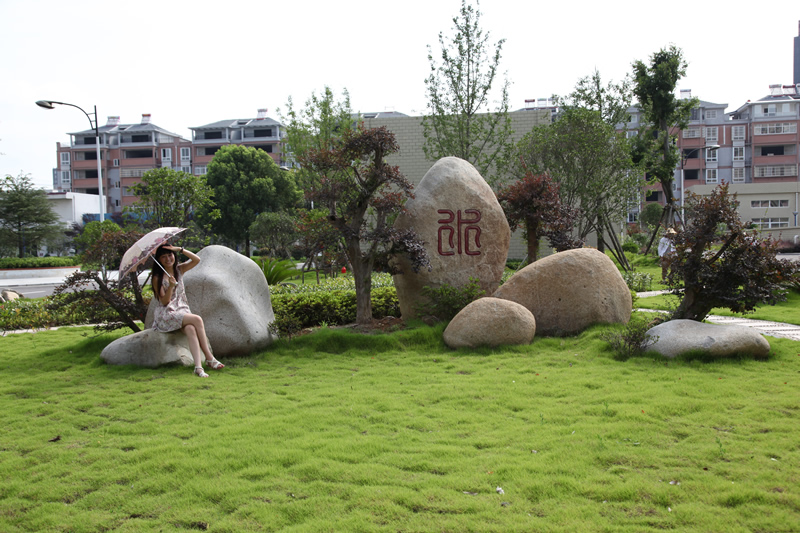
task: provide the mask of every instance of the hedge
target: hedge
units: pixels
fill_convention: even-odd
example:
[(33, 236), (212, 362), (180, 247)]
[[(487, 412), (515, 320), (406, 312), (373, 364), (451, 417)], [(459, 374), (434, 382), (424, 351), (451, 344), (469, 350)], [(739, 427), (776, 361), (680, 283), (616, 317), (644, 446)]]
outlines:
[(80, 264), (78, 257), (27, 257), (25, 258), (0, 258), (0, 269), (19, 269), (42, 268), (73, 267)]
[[(340, 290), (340, 291), (295, 293), (289, 294), (271, 294), (271, 301), (275, 316), (292, 314), (301, 321), (303, 328), (317, 326), (321, 324), (340, 325), (356, 322), (356, 296), (355, 291)], [(394, 287), (381, 287), (372, 289), (371, 293), (373, 317), (379, 319), (388, 316), (400, 317), (400, 313), (398, 300), (396, 291)]]

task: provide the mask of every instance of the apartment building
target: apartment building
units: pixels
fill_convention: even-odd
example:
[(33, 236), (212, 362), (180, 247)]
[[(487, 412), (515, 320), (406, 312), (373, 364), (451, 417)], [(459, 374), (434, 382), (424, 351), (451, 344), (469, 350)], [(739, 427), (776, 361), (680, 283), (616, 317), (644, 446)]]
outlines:
[[(107, 213), (119, 213), (126, 206), (131, 204), (137, 199), (130, 191), (130, 187), (141, 180), (143, 173), (150, 169), (166, 167), (191, 171), (191, 141), (157, 126), (151, 122), (151, 114), (143, 114), (140, 124), (121, 124), (119, 116), (109, 116), (106, 125), (99, 127), (100, 153), (100, 166)], [(98, 171), (95, 129), (69, 133), (70, 142), (67, 146), (57, 142), (57, 165), (53, 173), (53, 190), (57, 192), (73, 192), (98, 195)]]
[[(206, 174), (208, 164), (221, 146), (228, 144), (240, 144), (259, 148), (270, 154), (279, 165), (283, 165), (281, 141), (285, 134), (283, 125), (266, 116), (267, 109), (259, 109), (257, 118), (224, 120), (202, 126), (192, 127), (192, 140), (187, 139), (153, 124), (150, 114), (143, 114), (140, 124), (121, 124), (119, 116), (110, 116), (106, 125), (99, 127), (101, 169), (104, 195), (106, 199), (106, 213), (118, 213), (138, 200), (131, 190), (146, 171), (164, 167), (198, 175)], [(68, 134), (71, 142), (67, 145), (57, 144), (57, 166), (53, 172), (53, 191), (58, 192), (73, 192), (98, 195), (98, 172), (95, 131), (91, 129)]]
[(285, 130), (283, 125), (267, 116), (267, 109), (259, 109), (256, 118), (223, 120), (201, 126), (188, 128), (192, 131), (193, 165), (193, 174), (198, 175), (206, 175), (208, 163), (212, 160), (215, 153), (224, 145), (237, 144), (259, 148), (268, 153), (279, 166), (285, 165), (281, 148), (281, 141), (285, 136)]

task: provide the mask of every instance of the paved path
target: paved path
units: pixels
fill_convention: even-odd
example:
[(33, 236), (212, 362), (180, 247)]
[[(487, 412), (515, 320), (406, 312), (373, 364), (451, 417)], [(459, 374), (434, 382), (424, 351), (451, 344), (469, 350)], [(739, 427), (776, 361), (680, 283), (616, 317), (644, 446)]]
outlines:
[[(725, 325), (737, 325), (750, 327), (765, 335), (790, 339), (800, 341), (800, 326), (763, 320), (727, 316), (709, 315), (706, 320), (707, 322)], [(671, 292), (667, 290), (659, 290), (636, 293), (643, 298), (664, 294)], [(646, 311), (649, 309), (636, 309)]]

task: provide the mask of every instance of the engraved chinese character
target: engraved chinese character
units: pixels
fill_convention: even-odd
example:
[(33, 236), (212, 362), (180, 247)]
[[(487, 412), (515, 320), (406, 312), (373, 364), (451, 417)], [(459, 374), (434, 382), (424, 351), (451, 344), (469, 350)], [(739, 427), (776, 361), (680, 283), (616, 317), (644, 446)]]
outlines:
[[(480, 255), (481, 251), (472, 249), (470, 243), (474, 240), (475, 248), (480, 248), (481, 229), (477, 224), (481, 219), (481, 212), (475, 209), (464, 209), (464, 218), (460, 209), (455, 214), (452, 210), (441, 209), (436, 212), (446, 216), (438, 221), (440, 225), (438, 232), (438, 254), (448, 256), (463, 253), (467, 255)], [(447, 246), (449, 250), (443, 250), (443, 245)], [(449, 225), (456, 221), (456, 227)], [(466, 217), (472, 215), (471, 219)], [(475, 239), (470, 239), (471, 235)]]

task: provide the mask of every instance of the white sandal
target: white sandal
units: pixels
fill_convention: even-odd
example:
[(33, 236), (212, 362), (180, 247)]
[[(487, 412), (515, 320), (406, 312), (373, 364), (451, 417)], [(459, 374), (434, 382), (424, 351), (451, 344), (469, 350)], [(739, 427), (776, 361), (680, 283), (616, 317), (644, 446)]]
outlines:
[(201, 378), (206, 378), (210, 376), (204, 371), (202, 367), (195, 367), (194, 372), (194, 374)]
[(225, 368), (225, 365), (215, 359), (211, 359), (206, 361), (210, 369), (217, 370), (219, 370)]

